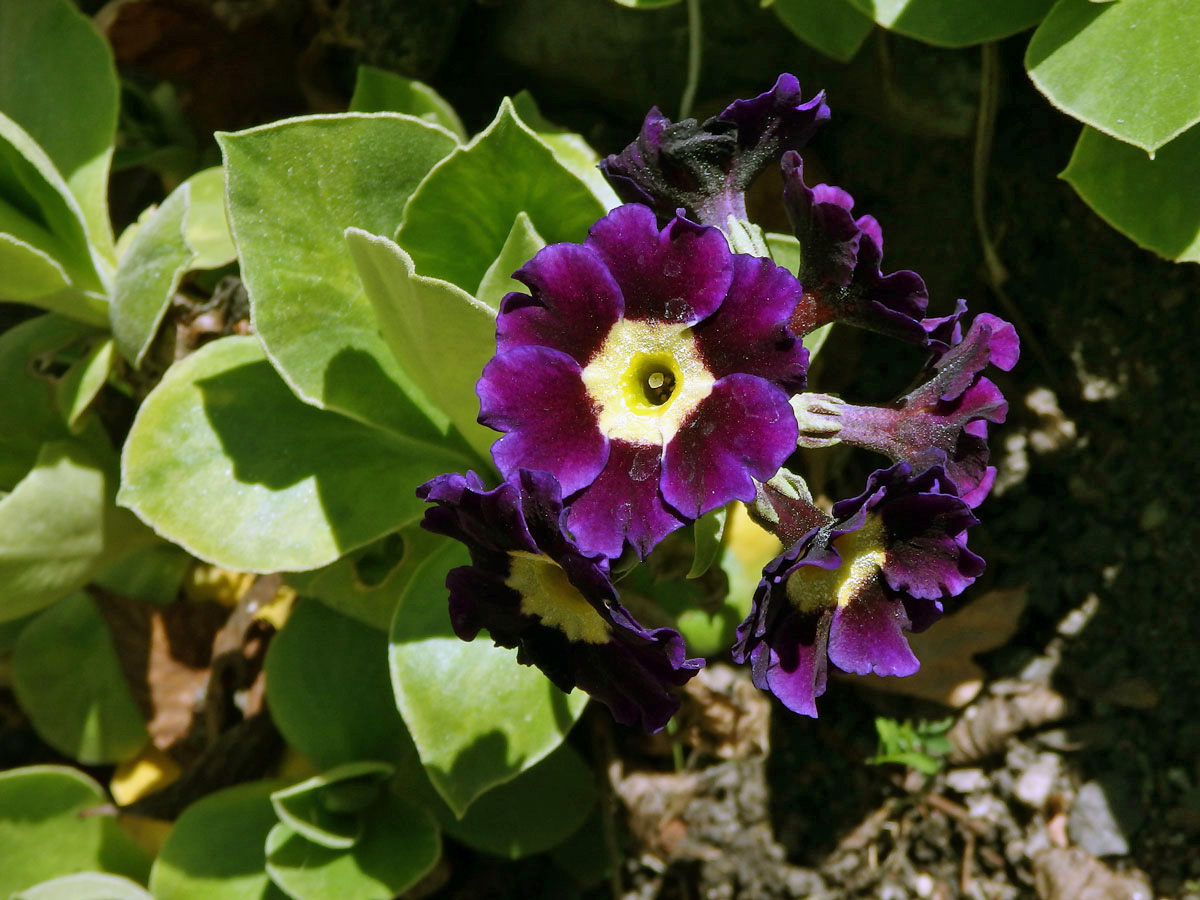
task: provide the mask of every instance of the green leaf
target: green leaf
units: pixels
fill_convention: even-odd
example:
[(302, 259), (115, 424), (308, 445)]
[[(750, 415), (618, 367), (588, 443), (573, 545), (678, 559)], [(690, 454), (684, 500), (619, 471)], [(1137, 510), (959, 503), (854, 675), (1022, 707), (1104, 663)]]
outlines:
[(527, 214), (519, 212), (498, 256), (485, 273), (476, 292), (477, 299), (492, 310), (498, 311), (502, 299), (510, 292), (517, 291), (528, 294), (528, 289), (521, 283), (513, 280), (511, 276), (545, 246), (545, 242), (537, 232)]
[(1085, 127), (1062, 176), (1104, 220), (1143, 247), (1172, 260), (1200, 262), (1200, 193), (1182, 186), (1200, 184), (1200, 127), (1194, 127), (1157, 151), (1152, 161), (1139, 149)]
[(527, 91), (521, 91), (512, 98), (513, 106), (518, 117), (536, 133), (541, 140), (549, 146), (558, 162), (582, 180), (606, 209), (610, 210), (621, 204), (621, 200), (599, 170), (600, 157), (581, 135), (554, 124), (542, 115), (532, 95)]
[(288, 582), (300, 593), (317, 599), (342, 614), (384, 632), (388, 631), (397, 604), (409, 581), (431, 551), (448, 540), (416, 525), (412, 525), (391, 534), (321, 569), (305, 573), (288, 574)]
[[(305, 781), (272, 793), (272, 803), (281, 822), (291, 830), (307, 840), (331, 849), (346, 849), (353, 846), (362, 835), (362, 818), (359, 814), (379, 798), (384, 780), (395, 772), (395, 767), (387, 763), (365, 761), (343, 764)], [(361, 803), (347, 804), (343, 798), (354, 795)]]
[(0, 583), (5, 586), (0, 598), (0, 620), (15, 619), (42, 608), (83, 585), (93, 574), (115, 561), (125, 549), (126, 534), (111, 505), (114, 486), (104, 464), (92, 450), (79, 441), (53, 441), (42, 445), (33, 468), (0, 503)]
[(1026, 51), (1025, 64), (1032, 80), (1053, 105), (1099, 131), (1152, 152), (1200, 121), (1200, 18), (1192, 0), (1123, 0), (1119, 3), (1099, 4), (1081, 0), (1059, 0), (1035, 33)]
[(716, 560), (721, 550), (722, 540), (728, 511), (727, 507), (723, 506), (711, 511), (695, 521), (693, 525), (693, 535), (695, 544), (693, 562), (687, 575), (688, 578), (697, 578), (704, 574)]
[(1055, 0), (989, 0), (985, 3), (965, 3), (960, 0), (848, 0), (856, 7), (884, 27), (896, 32), (937, 46), (962, 47), (999, 39), (1023, 31), (1039, 22)]
[(389, 900), (411, 887), (435, 865), (441, 853), (440, 836), (434, 819), (424, 810), (386, 791), (381, 801), (367, 812), (363, 837), (349, 850), (334, 850), (309, 841), (282, 823), (271, 830), (266, 843), (267, 869), (271, 878), (291, 896), (300, 900)]
[(459, 117), (451, 105), (430, 86), (420, 81), (368, 65), (360, 65), (356, 74), (356, 81), (349, 107), (351, 112), (396, 112), (410, 115), (443, 127), (454, 134), (462, 141), (467, 140), (467, 134)]
[(568, 745), (563, 745), (532, 768), (488, 792), (473, 803), (463, 818), (457, 821), (445, 810), (442, 825), (447, 834), (478, 850), (502, 857), (518, 859), (548, 850), (564, 842), (588, 819), (596, 798), (595, 777), (578, 753)]
[(57, 876), (79, 871), (101, 869), (144, 882), (150, 861), (118, 825), (114, 817), (101, 812), (87, 813), (110, 802), (102, 788), (93, 780), (77, 770), (58, 766), (33, 766), (0, 772), (0, 861), (0, 896), (6, 897)]
[[(778, 265), (787, 269), (794, 274), (799, 273), (800, 261), (800, 249), (799, 242), (793, 235), (781, 233), (767, 232), (765, 236), (772, 260)], [(830, 332), (833, 323), (829, 323), (807, 334), (803, 339), (803, 344), (808, 351), (810, 364), (822, 347)]]
[(107, 201), (108, 178), (118, 113), (118, 83), (112, 52), (91, 21), (68, 0), (11, 0), (0, 4), (0, 111), (12, 118), (45, 150), (80, 205), (93, 243), (110, 262), (114, 257)]
[(447, 543), (430, 557), (411, 582), (397, 610), (391, 630), (389, 655), (393, 690), (399, 708), (434, 787), (459, 817), (479, 795), (527, 770), (557, 747), (582, 711), (588, 699), (581, 691), (566, 696), (535, 668), (518, 665), (514, 651), (493, 646), (484, 635), (469, 643), (456, 638), (448, 620), (445, 575), (450, 567), (469, 563), (465, 549), (459, 543)]
[(113, 334), (119, 351), (135, 368), (139, 366), (182, 279), (197, 257), (185, 236), (191, 186), (186, 182), (167, 197), (145, 224), (137, 232), (119, 265), (109, 310)]
[(492, 123), (467, 146), (458, 149), (434, 168), (409, 200), (396, 241), (411, 255), (419, 273), (451, 282), (468, 291), (474, 290), (503, 247), (517, 214), (526, 211), (537, 231), (549, 242), (580, 241), (586, 236), (587, 229), (606, 212), (589, 188), (557, 160), (552, 150), (517, 115), (510, 100), (505, 99)]
[(434, 164), (458, 145), (450, 132), (415, 118), (389, 113), (318, 116), (287, 120), (233, 134), (218, 134), (226, 165), (230, 220), (252, 306), (255, 328), (274, 364), (304, 401), (400, 433), (433, 437), (438, 431), (429, 423), (420, 426), (405, 390), (409, 383), (382, 337), (343, 237), (346, 227), (357, 227), (374, 234), (394, 234), (407, 199)]
[(159, 532), (198, 557), (238, 571), (293, 571), (322, 566), (347, 552), (419, 518), (424, 508), (413, 491), (431, 476), (469, 464), (466, 455), (445, 445), (382, 431), (302, 403), (286, 387), (253, 337), (218, 339), (172, 367), (139, 409), (124, 449), (122, 484), (118, 499)]
[(206, 796), (186, 809), (173, 826), (151, 870), (149, 888), (156, 900), (284, 900), (287, 896), (271, 883), (266, 872), (265, 840), (277, 821), (269, 795), (280, 786), (277, 782), (258, 781), (228, 788)]
[(629, 8), (645, 10), (662, 8), (674, 5), (680, 2), (680, 0), (613, 0), (618, 4)]
[(0, 233), (0, 271), (3, 275), (0, 292), (6, 299), (17, 302), (31, 302), (40, 297), (57, 294), (69, 289), (69, 279), (63, 267), (48, 253), (12, 234)]
[(368, 298), (374, 306), (380, 330), (406, 377), (441, 411), (485, 460), (498, 433), (477, 423), (479, 402), (474, 388), (486, 363), (495, 353), (495, 311), (447, 281), (418, 275), (408, 254), (389, 239), (351, 228), (346, 231), (346, 241)]
[(13, 895), (11, 900), (154, 900), (145, 889), (135, 882), (123, 877), (100, 872), (80, 872), (52, 879), (28, 888)]
[(156, 543), (131, 554), (103, 571), (92, 579), (95, 584), (110, 592), (146, 603), (165, 605), (175, 600), (185, 577), (194, 563), (194, 559), (176, 546), (165, 543)]
[(81, 428), (83, 416), (106, 383), (112, 367), (114, 346), (111, 337), (94, 343), (81, 358), (72, 364), (57, 384), (56, 401), (64, 420), (72, 431), (78, 432)]
[(186, 182), (190, 190), (188, 212), (185, 229), (187, 242), (197, 255), (192, 267), (196, 269), (209, 269), (218, 268), (234, 261), (237, 255), (227, 221), (225, 201), (225, 176), (223, 167), (215, 166), (192, 175)]
[(412, 763), (413, 747), (391, 697), (388, 676), (386, 635), (332, 611), (320, 603), (302, 600), (293, 610), (282, 630), (272, 640), (266, 661), (267, 696), (273, 719), (290, 746), (318, 767), (326, 769), (363, 760), (377, 760), (405, 767)]
[(873, 19), (856, 9), (847, 0), (774, 0), (772, 7), (785, 26), (804, 42), (821, 52), (840, 62), (849, 62), (856, 54), (874, 25)]
[[(122, 762), (135, 756), (149, 738), (142, 714), (133, 699), (105, 621), (92, 598), (77, 592), (59, 601), (32, 620), (19, 636), (12, 661), (13, 690), (40, 737), (60, 752), (87, 765)], [(65, 672), (79, 672), (83, 677), (62, 677)]]

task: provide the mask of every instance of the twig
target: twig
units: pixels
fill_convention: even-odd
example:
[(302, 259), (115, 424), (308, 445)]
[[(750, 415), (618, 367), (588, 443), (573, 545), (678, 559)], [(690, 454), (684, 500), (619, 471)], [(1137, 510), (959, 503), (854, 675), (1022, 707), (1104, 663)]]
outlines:
[(680, 120), (689, 117), (697, 94), (701, 72), (703, 37), (700, 0), (687, 0), (688, 30), (688, 58), (687, 79), (680, 106)]
[(988, 825), (973, 818), (968, 810), (960, 805), (938, 794), (928, 794), (923, 798), (928, 805), (959, 821), (971, 831), (980, 836), (985, 836), (991, 831)]
[(621, 857), (615, 815), (615, 799), (612, 782), (618, 764), (614, 758), (610, 721), (605, 715), (594, 715), (593, 720), (593, 747), (597, 764), (598, 804), (601, 820), (605, 851), (609, 866), (609, 884), (612, 900), (621, 900), (623, 893), (621, 874)]

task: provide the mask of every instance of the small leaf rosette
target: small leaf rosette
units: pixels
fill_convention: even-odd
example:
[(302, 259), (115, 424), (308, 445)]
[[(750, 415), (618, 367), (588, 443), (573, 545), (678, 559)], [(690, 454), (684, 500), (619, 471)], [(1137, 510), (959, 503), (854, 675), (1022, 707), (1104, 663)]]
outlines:
[(796, 445), (798, 430), (788, 397), (804, 385), (808, 354), (787, 325), (802, 292), (792, 274), (763, 258), (731, 253), (721, 231), (676, 217), (660, 230), (650, 208), (629, 203), (595, 223), (584, 243), (547, 246), (514, 275), (532, 294), (510, 293), (503, 301), (497, 323), (497, 354), (486, 366), (476, 389), (481, 402), (480, 422), (504, 433), (492, 448), (493, 459), (506, 477), (524, 467), (550, 472), (558, 479), (568, 503), (567, 525), (582, 551), (617, 558), (628, 544), (642, 559), (669, 532), (734, 499), (749, 501), (755, 496), (754, 480), (770, 479)]
[(648, 205), (664, 221), (681, 209), (695, 221), (724, 228), (729, 218), (746, 220), (745, 192), (756, 177), (786, 150), (802, 147), (830, 116), (824, 91), (803, 102), (799, 83), (793, 75), (781, 74), (771, 90), (752, 98), (735, 101), (718, 115), (701, 123), (689, 118), (675, 124), (655, 107), (647, 114), (638, 138), (620, 153), (605, 158), (600, 167), (622, 200)]
[(790, 710), (816, 717), (816, 698), (825, 692), (828, 662), (849, 673), (906, 676), (920, 668), (903, 633), (924, 630), (942, 615), (942, 598), (959, 594), (984, 570), (984, 561), (966, 547), (966, 529), (978, 521), (940, 468), (934, 467), (917, 474), (904, 462), (872, 474), (862, 495), (834, 504), (832, 522), (811, 531), (765, 567), (748, 619), (739, 627), (733, 655), (736, 662), (750, 661), (755, 685), (776, 695)]
[(422, 524), (428, 530), (457, 539), (468, 547), (473, 565), (450, 570), (447, 577), (451, 623), (458, 637), (469, 642), (484, 628), (498, 646), (517, 649), (518, 663), (537, 666), (565, 693), (577, 687), (608, 706), (617, 721), (655, 731), (662, 729), (680, 705), (670, 688), (684, 684), (704, 665), (703, 659), (687, 659), (682, 637), (670, 628), (644, 629), (620, 604), (610, 580), (607, 558), (582, 552), (564, 530), (561, 488), (551, 474), (521, 469), (490, 491), (475, 473), (441, 475), (418, 488), (418, 496), (437, 505), (427, 510)]

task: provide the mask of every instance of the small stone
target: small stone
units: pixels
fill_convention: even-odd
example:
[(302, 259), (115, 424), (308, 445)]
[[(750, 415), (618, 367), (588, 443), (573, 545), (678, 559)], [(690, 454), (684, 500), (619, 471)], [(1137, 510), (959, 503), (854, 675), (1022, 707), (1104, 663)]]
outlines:
[(1016, 798), (1026, 805), (1034, 809), (1042, 808), (1053, 789), (1060, 772), (1060, 758), (1057, 754), (1044, 753), (1039, 755), (1034, 763), (1023, 772), (1013, 785), (1013, 793)]
[(926, 900), (932, 896), (934, 890), (935, 884), (934, 878), (927, 873), (918, 873), (914, 881), (914, 889), (919, 898)]
[(1068, 833), (1072, 842), (1096, 857), (1127, 855), (1130, 850), (1129, 837), (1140, 823), (1141, 812), (1124, 780), (1114, 776), (1089, 782), (1081, 787), (1071, 808), (1068, 821)]
[(990, 786), (990, 780), (981, 768), (960, 768), (950, 770), (945, 773), (945, 781), (948, 787), (957, 792), (964, 795), (979, 790), (984, 790)]

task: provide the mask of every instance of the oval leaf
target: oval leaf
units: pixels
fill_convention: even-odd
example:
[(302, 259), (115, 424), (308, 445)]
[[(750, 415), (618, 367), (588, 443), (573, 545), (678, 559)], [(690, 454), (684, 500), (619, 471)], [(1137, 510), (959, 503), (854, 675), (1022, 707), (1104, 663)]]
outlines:
[(355, 85), (349, 108), (351, 112), (381, 112), (388, 111), (406, 114), (443, 127), (465, 142), (467, 136), (461, 120), (451, 105), (432, 88), (423, 82), (367, 65), (360, 65), (357, 71)]
[(382, 431), (300, 402), (282, 381), (253, 337), (216, 340), (173, 367), (141, 406), (124, 449), (122, 485), (118, 499), (159, 532), (201, 558), (234, 570), (268, 572), (316, 568), (419, 517), (422, 506), (413, 493), (417, 485), (438, 473), (462, 467), (466, 455), (445, 446)]
[(476, 292), (477, 299), (492, 310), (498, 311), (502, 300), (510, 292), (530, 293), (522, 283), (513, 280), (512, 275), (545, 246), (545, 242), (537, 232), (527, 214), (521, 211), (517, 216), (498, 256), (485, 273)]
[(153, 900), (152, 896), (141, 886), (127, 878), (100, 872), (80, 872), (47, 881), (14, 894), (11, 900)]
[(484, 635), (469, 644), (456, 638), (449, 621), (445, 575), (450, 568), (468, 563), (467, 551), (458, 543), (446, 543), (433, 554), (413, 579), (396, 612), (391, 631), (389, 655), (393, 688), (398, 706), (433, 785), (459, 817), (478, 796), (536, 764), (559, 745), (586, 705), (587, 695), (577, 691), (566, 696), (535, 668), (518, 665), (515, 652), (493, 646)]
[(502, 249), (518, 213), (526, 211), (537, 231), (549, 242), (583, 240), (588, 228), (607, 211), (586, 185), (559, 162), (549, 147), (517, 116), (511, 101), (505, 98), (494, 121), (469, 144), (458, 149), (434, 168), (410, 199), (395, 241), (410, 254), (420, 274), (449, 281), (468, 291), (473, 291)]
[(209, 269), (221, 267), (235, 260), (237, 255), (232, 239), (226, 214), (225, 195), (225, 175), (223, 167), (215, 166), (197, 173), (186, 181), (190, 191), (189, 206), (185, 230), (187, 242), (197, 254), (193, 267), (197, 269)]
[[(342, 235), (347, 227), (357, 227), (374, 234), (393, 235), (407, 200), (433, 165), (457, 146), (456, 138), (444, 129), (407, 115), (381, 113), (319, 116), (287, 120), (233, 134), (217, 135), (226, 163), (229, 216), (258, 335), (284, 377), (307, 402), (403, 434), (414, 432), (414, 409), (404, 390), (408, 383), (381, 335)], [(436, 433), (428, 423), (419, 429), (425, 436)]]
[[(395, 772), (395, 767), (387, 763), (365, 761), (341, 765), (303, 782), (272, 793), (272, 803), (281, 822), (307, 840), (331, 849), (346, 849), (354, 845), (362, 833), (362, 811), (378, 799), (384, 780)], [(339, 799), (348, 792), (361, 796), (362, 803), (349, 804)]]
[(848, 62), (854, 57), (874, 25), (874, 21), (845, 0), (774, 0), (772, 7), (776, 14), (789, 30), (807, 44), (840, 62)]
[[(12, 662), (13, 690), (38, 734), (55, 749), (83, 763), (92, 765), (121, 762), (136, 755), (149, 737), (142, 715), (133, 699), (108, 628), (93, 599), (78, 592), (63, 599), (33, 619), (22, 632), (16, 644)], [(62, 674), (73, 671), (86, 673), (86, 677), (68, 678)]]
[(424, 810), (406, 802), (386, 791), (380, 801), (367, 812), (362, 839), (349, 850), (334, 850), (309, 841), (283, 823), (273, 828), (266, 843), (267, 869), (271, 878), (291, 896), (300, 900), (390, 900), (413, 885), (435, 865), (441, 853), (440, 835), (434, 819)]
[(889, 30), (938, 46), (962, 47), (999, 39), (1030, 28), (1042, 19), (1054, 0), (989, 0), (985, 3), (965, 3), (960, 0), (848, 0), (858, 9)]
[(0, 772), (0, 896), (6, 897), (55, 877), (77, 871), (101, 869), (144, 882), (150, 861), (120, 827), (112, 816), (101, 813), (83, 814), (109, 803), (101, 787), (86, 775), (73, 769), (56, 766), (34, 766)]
[(286, 900), (286, 896), (271, 883), (265, 869), (264, 842), (277, 821), (269, 796), (279, 783), (259, 781), (231, 787), (206, 796), (186, 809), (173, 826), (150, 873), (150, 891), (157, 900)]
[(1200, 127), (1194, 127), (1157, 151), (1153, 160), (1139, 149), (1085, 127), (1063, 176), (1104, 220), (1142, 246), (1172, 260), (1200, 262), (1200, 191), (1180, 187), (1200, 184)]
[(1059, 0), (1035, 33), (1026, 51), (1025, 64), (1033, 83), (1058, 108), (1107, 135), (1154, 152), (1200, 120), (1200, 13), (1192, 0), (1127, 0), (1102, 4), (1080, 0)]

